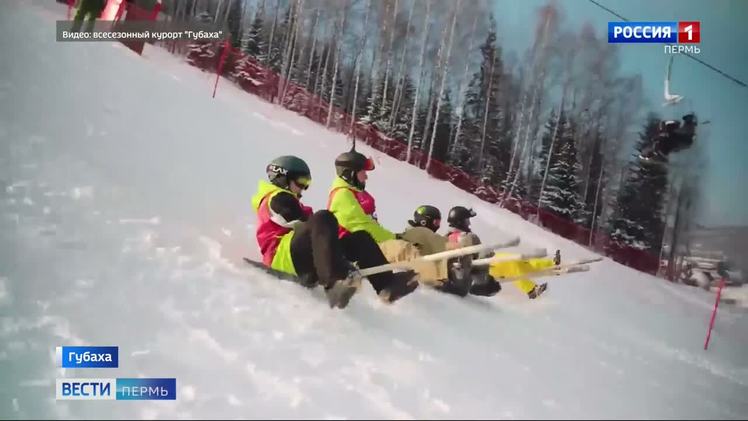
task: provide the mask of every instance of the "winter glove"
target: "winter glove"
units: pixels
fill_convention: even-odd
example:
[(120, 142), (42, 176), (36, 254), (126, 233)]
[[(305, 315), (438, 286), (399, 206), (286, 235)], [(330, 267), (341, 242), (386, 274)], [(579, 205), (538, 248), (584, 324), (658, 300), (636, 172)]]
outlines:
[(301, 208), (303, 213), (306, 218), (310, 217), (313, 213), (313, 208), (300, 203)]

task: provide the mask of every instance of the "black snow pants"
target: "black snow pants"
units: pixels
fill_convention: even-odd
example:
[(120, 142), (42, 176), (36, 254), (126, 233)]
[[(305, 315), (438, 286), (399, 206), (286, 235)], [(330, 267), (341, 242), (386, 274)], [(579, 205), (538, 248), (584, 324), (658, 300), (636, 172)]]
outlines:
[[(334, 281), (346, 278), (351, 268), (349, 262), (356, 262), (361, 269), (380, 265), (388, 263), (381, 250), (370, 234), (364, 231), (360, 231), (349, 234), (341, 239), (338, 238), (338, 221), (332, 213), (326, 210), (319, 210), (300, 226), (296, 228), (290, 246), (291, 257), (297, 273), (306, 283), (317, 282), (324, 286), (331, 286)], [(395, 278), (393, 273), (389, 271), (367, 277), (377, 293), (391, 285)]]

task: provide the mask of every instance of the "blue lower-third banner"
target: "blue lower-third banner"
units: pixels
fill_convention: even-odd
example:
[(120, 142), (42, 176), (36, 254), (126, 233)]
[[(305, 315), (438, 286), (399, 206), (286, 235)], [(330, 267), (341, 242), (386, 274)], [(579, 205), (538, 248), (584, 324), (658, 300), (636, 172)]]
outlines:
[(56, 386), (56, 400), (62, 400), (176, 400), (176, 378), (148, 378), (84, 379), (57, 379)]
[(176, 378), (117, 378), (116, 385), (116, 400), (176, 400)]

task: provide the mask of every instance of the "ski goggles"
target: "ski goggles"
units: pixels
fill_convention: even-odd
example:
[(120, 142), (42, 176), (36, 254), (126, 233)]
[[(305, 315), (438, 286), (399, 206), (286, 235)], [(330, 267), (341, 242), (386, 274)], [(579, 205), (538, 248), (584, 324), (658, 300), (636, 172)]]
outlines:
[(362, 169), (366, 171), (371, 171), (375, 169), (375, 164), (373, 159), (371, 158), (373, 157), (368, 157), (364, 162), (363, 168)]
[(310, 177), (300, 177), (293, 180), (294, 184), (295, 183), (304, 190), (307, 190), (310, 186), (312, 181)]

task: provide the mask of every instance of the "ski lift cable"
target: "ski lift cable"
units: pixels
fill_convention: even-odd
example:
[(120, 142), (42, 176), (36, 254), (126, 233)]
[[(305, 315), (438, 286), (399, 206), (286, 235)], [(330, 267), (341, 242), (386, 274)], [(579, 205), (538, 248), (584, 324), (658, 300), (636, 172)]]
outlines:
[[(746, 83), (730, 75), (718, 68), (694, 56), (689, 53), (684, 53), (682, 54), (701, 64), (743, 87), (748, 87)], [(588, 1), (613, 15), (624, 21), (631, 21), (609, 8), (601, 4), (595, 0), (588, 0)]]

